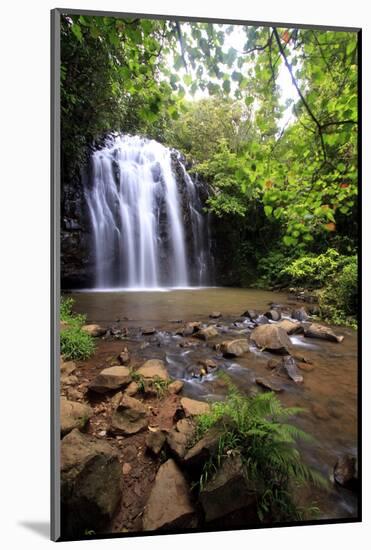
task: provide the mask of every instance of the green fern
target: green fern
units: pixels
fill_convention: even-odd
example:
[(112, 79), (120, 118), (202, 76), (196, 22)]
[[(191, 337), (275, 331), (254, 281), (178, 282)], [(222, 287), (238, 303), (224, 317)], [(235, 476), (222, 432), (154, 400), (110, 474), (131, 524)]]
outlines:
[(218, 423), (221, 427), (218, 451), (204, 464), (199, 483), (201, 488), (220, 466), (225, 457), (232, 453), (239, 453), (244, 466), (246, 478), (261, 489), (257, 493), (258, 516), (263, 521), (268, 518), (272, 521), (296, 520), (303, 516), (304, 511), (295, 506), (294, 500), (289, 489), (293, 485), (311, 485), (322, 488), (327, 488), (327, 482), (320, 473), (304, 464), (296, 445), (296, 441), (314, 442), (313, 438), (301, 429), (284, 421), (303, 412), (299, 407), (284, 408), (274, 393), (265, 392), (252, 397), (244, 397), (228, 381), (229, 393), (225, 401), (212, 404), (210, 412), (200, 415), (197, 419), (197, 438), (201, 437), (214, 425)]

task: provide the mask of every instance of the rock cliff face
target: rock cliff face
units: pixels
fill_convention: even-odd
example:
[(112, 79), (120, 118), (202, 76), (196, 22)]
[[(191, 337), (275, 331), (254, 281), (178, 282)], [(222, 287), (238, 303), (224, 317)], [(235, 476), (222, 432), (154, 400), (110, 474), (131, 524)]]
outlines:
[(65, 289), (78, 288), (85, 288), (92, 287), (94, 283), (93, 277), (94, 269), (94, 258), (92, 238), (92, 229), (85, 197), (84, 194), (84, 179), (89, 176), (88, 168), (84, 167), (80, 174), (76, 174), (74, 178), (69, 181), (62, 182), (61, 197), (61, 228), (60, 226), (61, 238), (60, 242), (61, 248), (61, 287)]

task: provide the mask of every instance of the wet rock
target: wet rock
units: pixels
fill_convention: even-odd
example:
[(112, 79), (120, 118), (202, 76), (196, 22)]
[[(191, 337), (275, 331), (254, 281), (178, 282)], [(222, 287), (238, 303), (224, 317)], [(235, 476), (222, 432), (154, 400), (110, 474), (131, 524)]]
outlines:
[(217, 336), (218, 336), (218, 332), (216, 328), (212, 326), (208, 326), (208, 327), (203, 328), (198, 331), (193, 336), (202, 340), (208, 340)]
[(280, 359), (270, 359), (267, 363), (267, 368), (272, 369), (279, 369), (282, 363), (282, 360)]
[(161, 451), (166, 440), (166, 433), (160, 429), (156, 431), (150, 431), (146, 437), (145, 443), (148, 451), (153, 454), (157, 456)]
[(229, 341), (224, 341), (221, 345), (220, 351), (221, 351), (224, 357), (238, 357), (249, 351), (249, 345), (247, 339), (237, 339)]
[(93, 410), (88, 405), (68, 400), (62, 397), (60, 400), (60, 427), (62, 436), (70, 432), (75, 428), (80, 429), (84, 428), (84, 427), (93, 414)]
[(285, 356), (282, 360), (282, 366), (283, 368), (286, 372), (289, 377), (290, 378), (296, 383), (302, 383), (303, 381), (303, 377), (300, 373), (297, 366), (296, 362), (294, 358), (290, 356)]
[(210, 408), (210, 404), (200, 401), (199, 401), (185, 397), (183, 397), (180, 401), (183, 410), (186, 417), (195, 416), (209, 412)]
[(305, 337), (322, 339), (334, 342), (340, 343), (344, 340), (344, 336), (336, 336), (332, 329), (326, 326), (315, 323), (313, 323), (304, 328), (304, 333)]
[(142, 335), (154, 335), (156, 333), (156, 329), (154, 328), (147, 328), (142, 330)]
[(109, 328), (107, 332), (107, 336), (110, 336), (117, 340), (121, 340), (125, 339), (128, 335), (128, 329), (126, 328), (122, 328), (113, 326)]
[(275, 321), (279, 321), (281, 318), (281, 314), (279, 310), (275, 309), (271, 309), (264, 314), (268, 319)]
[(305, 372), (310, 372), (314, 370), (314, 366), (310, 364), (306, 363), (299, 362), (297, 365), (299, 369), (304, 371)]
[(308, 312), (309, 312), (311, 316), (319, 316), (321, 312), (319, 306), (313, 305), (309, 307), (308, 308)]
[(98, 337), (102, 336), (106, 334), (106, 329), (97, 324), (90, 324), (82, 326), (82, 330), (88, 334), (93, 337)]
[(289, 335), (303, 333), (304, 329), (301, 323), (295, 322), (288, 319), (283, 319), (278, 322), (276, 326), (277, 326), (283, 329)]
[(292, 312), (292, 318), (297, 320), (300, 321), (306, 321), (309, 317), (307, 312), (305, 308), (303, 307), (302, 307), (298, 309), (294, 309)]
[(213, 319), (218, 319), (222, 317), (222, 316), (221, 312), (217, 311), (212, 312), (209, 316), (209, 317)]
[(191, 336), (194, 332), (194, 328), (190, 326), (184, 326), (184, 327), (177, 329), (176, 334), (177, 335), (185, 337), (186, 336)]
[(255, 319), (255, 323), (258, 325), (270, 324), (269, 323), (269, 319), (264, 315), (260, 315)]
[(257, 319), (258, 315), (258, 313), (253, 309), (247, 309), (242, 315), (242, 317), (247, 317), (253, 320)]
[(320, 404), (318, 403), (314, 403), (311, 407), (312, 414), (318, 419), (321, 420), (328, 420), (330, 419), (330, 415), (326, 408)]
[(343, 487), (351, 489), (355, 489), (357, 485), (356, 458), (353, 456), (347, 454), (340, 457), (337, 461), (334, 468), (334, 478), (335, 482)]
[(198, 378), (202, 379), (203, 376), (207, 375), (207, 369), (203, 366), (199, 364), (197, 365), (193, 365), (189, 366), (186, 370), (190, 374), (192, 378)]
[(213, 477), (206, 484), (200, 492), (199, 499), (205, 514), (205, 520), (208, 522), (223, 517), (232, 512), (251, 505), (255, 502), (255, 496), (253, 491), (249, 490), (248, 483), (244, 474), (242, 461), (238, 455), (226, 458)]
[(130, 355), (128, 350), (126, 346), (120, 354), (119, 353), (118, 359), (121, 365), (128, 365), (130, 361)]
[(188, 340), (184, 342), (180, 342), (179, 345), (182, 348), (195, 348), (200, 346), (202, 344), (200, 343), (201, 342)]
[(205, 359), (200, 359), (198, 360), (198, 364), (205, 368), (207, 372), (211, 371), (217, 368), (218, 366), (216, 362), (212, 359), (207, 358)]
[(202, 325), (202, 323), (198, 321), (194, 321), (192, 322), (188, 322), (186, 325), (186, 327), (190, 328), (194, 331), (192, 332), (196, 332), (201, 329)]
[(190, 528), (196, 526), (196, 519), (195, 511), (191, 502), (189, 486), (182, 473), (174, 461), (169, 458), (158, 470), (152, 490), (143, 515), (143, 531), (176, 530)]
[(114, 366), (102, 370), (92, 381), (89, 385), (89, 389), (97, 393), (104, 393), (112, 390), (116, 390), (127, 385), (131, 382), (131, 376), (129, 368), (124, 366)]
[(185, 383), (181, 380), (175, 380), (175, 381), (170, 383), (168, 387), (168, 392), (171, 394), (176, 394), (180, 393), (183, 388), (184, 384)]
[(138, 400), (132, 397), (125, 396), (121, 399), (120, 403), (112, 415), (111, 424), (111, 431), (116, 434), (120, 434), (129, 435), (137, 433), (144, 429), (148, 426), (148, 419), (146, 407)]
[(280, 392), (284, 390), (283, 385), (273, 379), (269, 377), (257, 377), (255, 381), (256, 383), (266, 389), (271, 390), (269, 391)]
[(275, 353), (284, 354), (290, 353), (291, 343), (286, 333), (283, 329), (272, 324), (267, 324), (256, 327), (252, 332), (250, 337), (252, 342), (259, 348), (267, 350)]
[(62, 529), (64, 534), (70, 536), (84, 535), (86, 529), (93, 529), (97, 532), (105, 528), (113, 516), (120, 501), (122, 492), (121, 485), (121, 469), (116, 451), (106, 442), (81, 433), (75, 429), (68, 434), (61, 442), (61, 487)]
[(150, 359), (145, 362), (136, 372), (143, 377), (149, 379), (155, 378), (159, 378), (163, 380), (169, 380), (169, 375), (167, 371), (164, 363), (162, 360), (154, 359)]

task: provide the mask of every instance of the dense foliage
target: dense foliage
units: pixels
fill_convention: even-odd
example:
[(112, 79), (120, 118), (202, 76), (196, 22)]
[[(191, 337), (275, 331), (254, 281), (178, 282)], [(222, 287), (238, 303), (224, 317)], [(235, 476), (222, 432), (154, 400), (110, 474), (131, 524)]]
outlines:
[[(80, 165), (90, 146), (107, 132), (118, 131), (147, 135), (182, 151), (198, 173), (210, 184), (211, 194), (206, 208), (212, 213), (223, 284), (272, 286), (285, 283), (324, 288), (321, 307), (326, 318), (340, 323), (356, 313), (356, 285), (357, 271), (354, 257), (357, 253), (357, 35), (352, 32), (266, 27), (251, 27), (141, 19), (116, 19), (107, 17), (67, 16), (62, 18), (61, 47), (62, 148), (63, 178), (70, 178)], [(320, 258), (330, 258), (336, 265), (327, 279), (323, 272), (317, 278)], [(335, 274), (343, 290), (336, 295), (330, 288)], [(289, 77), (282, 91), (283, 74)], [(307, 276), (297, 276), (300, 270), (308, 271)]]
[(74, 303), (72, 298), (63, 298), (61, 301), (60, 312), (60, 316), (62, 324), (60, 335), (60, 344), (61, 354), (65, 360), (75, 360), (86, 359), (92, 355), (95, 349), (95, 345), (92, 337), (87, 333), (82, 330), (82, 326), (86, 323), (86, 316), (84, 315), (73, 313), (72, 308)]
[(231, 385), (229, 394), (224, 402), (217, 402), (212, 404), (210, 413), (206, 413), (197, 417), (197, 426), (199, 439), (210, 428), (217, 425), (221, 430), (218, 451), (204, 466), (200, 481), (201, 487), (211, 478), (226, 458), (232, 454), (237, 454), (241, 457), (246, 477), (249, 481), (251, 487), (255, 487), (259, 519), (263, 520), (285, 521), (303, 519), (310, 511), (301, 509), (293, 500), (293, 486), (297, 488), (305, 484), (326, 487), (326, 482), (320, 474), (304, 465), (295, 444), (300, 439), (311, 442), (311, 437), (286, 420), (304, 411), (298, 408), (284, 408), (277, 397), (272, 393), (262, 393), (252, 397), (244, 397)]

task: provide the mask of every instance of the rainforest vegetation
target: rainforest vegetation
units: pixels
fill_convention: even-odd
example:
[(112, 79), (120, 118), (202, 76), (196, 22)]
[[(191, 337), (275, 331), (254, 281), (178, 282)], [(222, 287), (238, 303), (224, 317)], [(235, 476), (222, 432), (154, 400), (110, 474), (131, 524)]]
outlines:
[(91, 150), (107, 132), (117, 131), (145, 136), (182, 151), (195, 174), (207, 181), (212, 191), (206, 206), (216, 221), (216, 231), (223, 235), (223, 255), (234, 286), (311, 289), (318, 297), (321, 317), (335, 323), (353, 324), (357, 309), (357, 78), (357, 34), (352, 32), (285, 28), (240, 26), (156, 20), (74, 16), (62, 16), (61, 42), (62, 178), (72, 178)]

